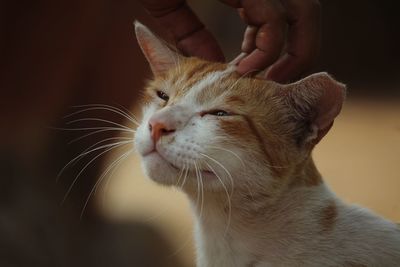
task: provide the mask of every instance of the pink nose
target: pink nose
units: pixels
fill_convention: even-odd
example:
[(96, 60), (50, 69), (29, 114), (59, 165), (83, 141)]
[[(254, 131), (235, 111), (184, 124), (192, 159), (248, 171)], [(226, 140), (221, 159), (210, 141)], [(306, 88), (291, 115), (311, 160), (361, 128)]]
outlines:
[(150, 120), (149, 123), (149, 129), (151, 132), (151, 136), (154, 142), (156, 143), (163, 135), (167, 135), (174, 132), (176, 130), (172, 128), (165, 125), (164, 123), (157, 120)]

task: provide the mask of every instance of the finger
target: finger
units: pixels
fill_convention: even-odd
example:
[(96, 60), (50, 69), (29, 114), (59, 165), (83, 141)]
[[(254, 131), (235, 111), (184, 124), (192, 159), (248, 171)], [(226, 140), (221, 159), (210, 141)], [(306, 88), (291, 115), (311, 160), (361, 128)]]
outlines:
[(266, 75), (266, 78), (274, 80), (278, 82), (286, 82), (298, 78), (312, 67), (319, 53), (320, 41), (320, 7), (318, 1), (310, 0), (283, 0), (284, 3), (288, 11), (289, 27), (286, 54), (279, 59), (273, 66), (271, 66)]
[[(272, 23), (268, 23), (270, 24), (265, 24), (258, 29), (255, 40), (255, 48), (248, 56), (241, 60), (238, 66), (237, 71), (242, 74), (255, 69), (262, 70), (269, 66), (273, 63), (278, 59), (283, 47), (284, 43), (284, 34), (283, 30), (280, 25), (276, 26)], [(247, 48), (251, 47), (253, 44), (249, 44)], [(247, 53), (249, 51), (243, 50)]]
[(254, 26), (247, 26), (246, 30), (245, 31), (241, 49), (243, 52), (248, 53), (252, 52), (253, 50), (257, 48), (256, 45), (256, 40), (257, 36), (258, 28)]
[(238, 10), (241, 16), (249, 25), (245, 33), (242, 48), (243, 51), (250, 54), (240, 62), (238, 66), (237, 71), (242, 74), (255, 69), (263, 70), (277, 60), (282, 50), (284, 44), (286, 23), (285, 18), (285, 12), (284, 8), (279, 1), (273, 0), (266, 1), (262, 0), (247, 0), (242, 2), (242, 8)]
[(238, 65), (241, 60), (245, 57), (247, 56), (247, 54), (242, 52), (243, 53), (241, 53), (230, 62), (228, 63), (231, 65)]
[(176, 42), (177, 48), (185, 55), (190, 56), (194, 56), (213, 61), (224, 61), (224, 56), (218, 44), (212, 35), (204, 26), (185, 1), (181, 0), (158, 1), (152, 0), (141, 0), (141, 2), (148, 11), (165, 29), (169, 31)]
[(241, 1), (239, 0), (219, 0), (219, 1), (224, 3), (232, 7), (237, 8), (241, 7)]
[(178, 41), (177, 44), (178, 49), (186, 56), (195, 56), (206, 60), (224, 62), (225, 60), (223, 53), (219, 46), (217, 42), (209, 31), (204, 28), (203, 29), (195, 32), (191, 33), (184, 38)]
[(246, 0), (241, 2), (241, 9), (238, 10), (246, 17), (248, 25), (260, 26), (269, 22), (280, 21), (285, 21), (285, 8), (279, 0)]

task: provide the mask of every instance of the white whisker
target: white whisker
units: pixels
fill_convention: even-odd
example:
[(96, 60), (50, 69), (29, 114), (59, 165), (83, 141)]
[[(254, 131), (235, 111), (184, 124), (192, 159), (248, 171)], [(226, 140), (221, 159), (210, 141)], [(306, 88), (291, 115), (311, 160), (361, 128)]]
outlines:
[[(111, 140), (117, 139), (120, 140), (120, 138), (116, 137), (114, 138), (110, 138), (103, 140), (100, 141), (91, 146), (74, 158), (67, 163), (61, 170), (58, 174), (56, 180), (57, 183), (66, 169), (72, 164), (76, 163), (80, 161), (80, 159), (89, 154), (101, 149), (111, 147), (109, 146), (113, 146), (119, 143), (114, 143), (103, 145), (99, 147), (92, 149), (91, 148), (97, 145), (106, 141)], [(130, 137), (129, 140), (131, 140)]]
[(52, 127), (48, 127), (51, 129), (57, 130), (74, 131), (79, 131), (96, 130), (102, 130), (106, 129), (123, 131), (128, 132), (134, 132), (136, 131), (129, 128), (128, 129), (112, 127), (104, 126), (99, 126), (97, 127), (90, 127), (72, 128)]
[(180, 180), (182, 179), (185, 167), (185, 166), (180, 170), (177, 181), (175, 184), (176, 187), (179, 187)]
[(227, 225), (225, 231), (224, 236), (226, 235), (229, 229), (231, 221), (231, 213), (232, 209), (231, 200), (231, 195), (229, 194), (227, 189), (221, 178), (208, 162), (205, 159), (204, 163), (206, 164), (210, 171), (211, 171), (215, 174), (222, 186), (226, 194), (228, 203), (228, 214)]
[(114, 143), (114, 145), (104, 151), (100, 153), (87, 163), (81, 170), (75, 178), (65, 194), (61, 204), (63, 204), (66, 200), (73, 187), (77, 181), (80, 176), (89, 165), (98, 158), (109, 151), (114, 149), (117, 147), (130, 143), (130, 141), (124, 141), (122, 142)]
[[(186, 182), (188, 174), (189, 174), (189, 163), (186, 169), (183, 181), (181, 186), (180, 186), (183, 191), (183, 188)], [(186, 163), (185, 166), (186, 168)]]
[(242, 75), (233, 83), (231, 87), (226, 90), (227, 91), (228, 91), (232, 90), (237, 83), (242, 79), (251, 73), (254, 72), (261, 71), (258, 69), (253, 69), (248, 71)]
[(202, 216), (204, 204), (204, 189), (201, 172), (199, 168), (199, 165), (198, 167), (195, 160), (194, 162), (196, 174), (197, 179), (198, 177), (198, 183), (200, 190), (201, 191), (197, 193), (200, 194), (200, 211), (199, 215), (200, 221)]
[(115, 107), (103, 104), (91, 104), (87, 105), (82, 105), (74, 106), (72, 107), (77, 108), (88, 107), (82, 110), (79, 110), (68, 115), (64, 116), (64, 118), (68, 118), (78, 114), (83, 113), (88, 111), (97, 110), (101, 110), (110, 111), (120, 115), (133, 123), (138, 126), (139, 124), (137, 120), (133, 117), (125, 112)]
[(122, 112), (128, 117), (130, 117), (130, 118), (135, 120), (136, 122), (138, 121), (136, 117), (130, 110), (123, 106), (119, 104), (116, 104), (120, 107), (118, 108), (114, 106), (114, 108)]
[(135, 133), (135, 131), (129, 131), (124, 129), (116, 128), (108, 127), (110, 128), (99, 128), (101, 129), (84, 135), (80, 137), (74, 139), (67, 144), (71, 144), (76, 142), (85, 138), (102, 132), (113, 131), (120, 131), (122, 133)]
[[(179, 185), (180, 180), (185, 176), (183, 175), (187, 175), (186, 165), (184, 165), (184, 167), (180, 170), (178, 178), (176, 184), (175, 182), (175, 186), (181, 188), (182, 185)], [(153, 220), (158, 218), (166, 212), (169, 210), (164, 209), (164, 210), (146, 219), (146, 222), (149, 222)], [(185, 180), (184, 181), (185, 183)]]
[(82, 152), (83, 153), (87, 152), (90, 149), (96, 146), (97, 145), (98, 145), (107, 141), (114, 140), (121, 140), (121, 141), (125, 140), (129, 140), (133, 142), (133, 139), (130, 137), (110, 137), (112, 138), (107, 138), (95, 143), (95, 144), (92, 145)]
[(121, 127), (121, 128), (132, 131), (132, 129), (124, 125), (108, 120), (98, 118), (94, 118), (88, 117), (90, 118), (85, 118), (73, 120), (66, 123), (67, 125), (82, 121), (98, 121), (107, 123), (111, 124), (115, 126)]
[(237, 155), (238, 154), (228, 149), (215, 146), (208, 146), (209, 148), (222, 150), (232, 154), (234, 156), (238, 159), (239, 159), (239, 160), (243, 166), (243, 167), (247, 166), (243, 163), (245, 162)]
[(203, 153), (199, 153), (203, 156), (213, 161), (214, 162), (224, 170), (228, 175), (230, 179), (231, 183), (231, 194), (233, 194), (234, 186), (234, 181), (232, 176), (229, 171), (225, 168), (225, 166), (215, 159), (210, 156)]
[[(101, 184), (101, 180), (105, 178), (108, 172), (111, 172), (104, 186), (104, 190), (107, 187), (114, 173), (118, 166), (122, 163), (124, 159), (128, 157), (133, 151), (134, 150), (130, 149), (115, 160), (114, 160), (101, 176), (100, 175), (99, 181)], [(96, 190), (95, 188), (94, 194), (97, 194), (97, 190), (98, 190), (99, 185), (98, 183)], [(111, 169), (115, 166), (116, 167), (112, 170)], [(96, 185), (95, 186), (96, 188)]]
[[(124, 159), (128, 156), (131, 151), (132, 150), (129, 150), (119, 157), (108, 166), (107, 168), (96, 182), (95, 184), (91, 190), (85, 202), (80, 215), (80, 218), (82, 218), (85, 210), (92, 195), (97, 193), (97, 189), (100, 184), (109, 172), (114, 168), (114, 171), (116, 168), (120, 163)], [(110, 179), (112, 177), (111, 175)]]

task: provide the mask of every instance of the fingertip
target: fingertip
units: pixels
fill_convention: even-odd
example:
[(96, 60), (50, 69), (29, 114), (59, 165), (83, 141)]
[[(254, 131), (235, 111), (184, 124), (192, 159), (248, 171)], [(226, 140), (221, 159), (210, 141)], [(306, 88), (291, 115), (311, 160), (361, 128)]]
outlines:
[(219, 46), (217, 42), (210, 32), (204, 28), (202, 30), (193, 33), (185, 38), (181, 40), (177, 43), (178, 48), (184, 55), (189, 56), (193, 56), (201, 58), (207, 60), (211, 61), (224, 62), (225, 58), (222, 51)]
[(247, 56), (241, 60), (238, 66), (238, 72), (243, 74), (243, 73), (251, 71), (262, 71), (264, 70), (277, 60), (279, 56), (279, 54), (273, 54), (267, 53), (259, 49), (256, 49), (253, 51)]
[(247, 53), (243, 52), (241, 53), (235, 58), (231, 61), (228, 63), (231, 65), (239, 65), (240, 61), (247, 56)]
[(266, 73), (265, 78), (269, 80), (272, 80), (279, 83), (287, 83), (294, 80), (299, 78), (301, 74), (306, 70), (298, 58), (290, 54), (286, 54), (280, 58), (276, 63), (272, 65)]

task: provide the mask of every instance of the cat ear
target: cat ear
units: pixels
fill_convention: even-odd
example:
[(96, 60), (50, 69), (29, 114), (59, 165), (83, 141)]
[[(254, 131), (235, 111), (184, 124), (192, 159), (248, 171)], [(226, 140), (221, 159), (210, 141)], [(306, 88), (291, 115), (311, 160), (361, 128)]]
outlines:
[(169, 48), (162, 40), (155, 35), (145, 26), (139, 22), (135, 20), (135, 27), (136, 37), (141, 48), (147, 60), (150, 65), (152, 71), (155, 76), (159, 76), (163, 74), (173, 67), (175, 67), (178, 61), (181, 57), (178, 53)]
[(345, 97), (346, 91), (345, 85), (334, 80), (331, 76), (324, 72), (311, 75), (297, 82), (285, 86), (284, 91), (294, 112), (296, 120), (302, 122), (305, 127), (305, 134), (303, 131), (303, 142), (315, 144), (319, 142), (322, 138), (329, 130), (332, 125), (335, 118), (340, 112)]

